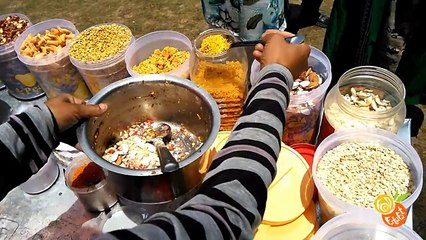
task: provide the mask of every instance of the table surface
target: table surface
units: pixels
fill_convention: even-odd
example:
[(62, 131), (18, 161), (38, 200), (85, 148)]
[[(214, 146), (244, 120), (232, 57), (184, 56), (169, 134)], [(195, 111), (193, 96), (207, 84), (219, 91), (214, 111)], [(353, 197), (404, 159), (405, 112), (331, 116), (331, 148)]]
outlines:
[[(65, 187), (63, 169), (61, 166), (60, 176), (54, 185), (46, 191), (37, 195), (30, 195), (25, 193), (18, 187), (12, 190), (0, 203), (0, 240), (5, 239), (26, 239), (31, 237), (35, 239), (88, 239), (92, 235), (100, 232), (99, 224), (108, 218), (105, 213), (91, 213), (86, 211), (71, 190)], [(11, 105), (14, 110), (21, 110), (35, 102), (28, 102), (24, 103), (13, 98), (3, 89), (0, 93), (0, 98)], [(410, 143), (410, 120), (406, 120), (403, 126), (397, 134), (405, 140)], [(406, 225), (412, 228), (412, 210), (410, 212)], [(120, 208), (118, 203), (112, 209), (113, 212)], [(35, 101), (38, 102), (44, 102), (46, 98), (44, 97)]]

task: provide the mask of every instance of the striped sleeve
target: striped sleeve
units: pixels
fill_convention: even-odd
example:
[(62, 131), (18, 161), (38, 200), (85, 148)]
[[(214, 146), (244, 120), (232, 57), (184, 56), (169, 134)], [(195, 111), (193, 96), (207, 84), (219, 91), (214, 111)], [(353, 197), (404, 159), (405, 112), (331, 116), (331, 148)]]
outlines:
[(291, 72), (282, 66), (274, 64), (265, 67), (259, 74), (259, 78), (247, 97), (244, 110), (223, 149), (217, 154), (206, 176), (199, 192), (190, 200), (173, 213), (158, 213), (152, 216), (146, 223), (129, 230), (116, 231), (100, 237), (100, 239), (206, 239), (210, 240), (223, 239), (252, 239), (254, 231), (259, 225), (265, 210), (267, 195), (267, 189), (276, 174), (276, 162), (280, 149), (281, 138), (285, 121), (285, 112), (289, 99), (289, 87), (293, 83)]
[(0, 169), (0, 200), (13, 188), (24, 182), (41, 168), (46, 162), (51, 152), (58, 144), (54, 129), (54, 121), (51, 113), (45, 104), (29, 108), (26, 112), (10, 117), (9, 121), (0, 126), (0, 147), (2, 167)]

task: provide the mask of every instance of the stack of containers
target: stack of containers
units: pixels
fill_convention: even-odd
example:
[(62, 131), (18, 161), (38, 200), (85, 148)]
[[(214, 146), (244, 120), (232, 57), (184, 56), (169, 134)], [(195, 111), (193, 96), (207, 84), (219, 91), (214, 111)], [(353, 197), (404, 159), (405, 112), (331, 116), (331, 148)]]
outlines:
[[(23, 62), (34, 75), (38, 82), (49, 98), (54, 97), (62, 93), (68, 93), (83, 99), (91, 97), (86, 85), (77, 70), (71, 63), (69, 57), (69, 47), (68, 38), (64, 36), (65, 34), (71, 36), (79, 33), (73, 23), (62, 19), (53, 19), (35, 24), (22, 33), (20, 37), (16, 40), (15, 47), (15, 51), (20, 61)], [(37, 56), (29, 56), (30, 53), (26, 51), (26, 47), (32, 51), (31, 53), (40, 51), (44, 48), (55, 49), (47, 55), (40, 54)], [(41, 35), (39, 42), (33, 42), (37, 33)], [(66, 44), (59, 49), (61, 42)], [(35, 45), (41, 46), (38, 49)]]
[(106, 23), (93, 26), (80, 33), (73, 41), (70, 48), (70, 58), (73, 65), (76, 66), (83, 77), (92, 94), (95, 94), (103, 88), (113, 82), (126, 78), (129, 74), (126, 68), (125, 57), (125, 53), (134, 40), (134, 38), (129, 28), (121, 24), (115, 23)]
[[(275, 178), (268, 190), (268, 197), (264, 216), (261, 224), (255, 234), (254, 239), (310, 239), (314, 234), (318, 227), (316, 210), (316, 206), (313, 200), (314, 186), (310, 169), (304, 158), (298, 152), (283, 144), (277, 163), (277, 173)], [(211, 160), (214, 156), (210, 156), (218, 152), (225, 144), (231, 132), (225, 131), (219, 133), (212, 147), (208, 158)]]
[[(316, 88), (306, 93), (299, 95), (290, 95), (290, 101), (286, 110), (286, 123), (284, 133), (282, 138), (283, 142), (289, 145), (300, 143), (315, 143), (320, 123), (323, 103), (327, 90), (331, 82), (332, 75), (331, 70), (331, 64), (327, 56), (319, 50), (311, 46), (311, 50), (308, 62), (309, 66), (311, 66), (313, 71), (317, 73), (322, 78), (322, 83)], [(260, 63), (255, 60), (252, 65), (250, 78), (252, 85), (257, 78), (257, 75), (260, 70)]]
[[(190, 40), (184, 35), (178, 32), (172, 31), (157, 31), (145, 35), (137, 39), (135, 42), (131, 44), (125, 55), (125, 59), (127, 70), (131, 76), (138, 76), (143, 75), (133, 70), (133, 67), (136, 66), (146, 59), (150, 57), (157, 49), (161, 50), (167, 47), (173, 47), (181, 51), (185, 51), (192, 52), (192, 45)], [(165, 74), (172, 75), (184, 78), (189, 78), (189, 57), (185, 62), (176, 68)]]
[[(23, 100), (32, 100), (44, 95), (43, 91), (37, 83), (34, 76), (22, 62), (18, 59), (17, 55), (14, 50), (16, 39), (8, 43), (0, 45), (0, 80), (0, 85), (4, 85), (1, 81), (3, 81), (9, 92), (12, 96), (18, 99)], [(24, 28), (28, 29), (31, 23), (28, 17), (22, 14), (16, 13), (9, 13), (11, 14), (0, 15), (0, 21), (6, 21), (9, 16), (9, 20), (11, 20), (10, 16), (11, 17), (17, 17), (21, 20), (25, 21), (26, 24), (19, 23), (21, 31), (25, 30)]]

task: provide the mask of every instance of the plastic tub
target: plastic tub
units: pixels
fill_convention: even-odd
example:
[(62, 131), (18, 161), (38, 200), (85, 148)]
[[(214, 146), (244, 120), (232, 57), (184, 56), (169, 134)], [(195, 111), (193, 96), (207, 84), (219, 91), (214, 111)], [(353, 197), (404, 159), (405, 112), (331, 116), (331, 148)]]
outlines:
[[(130, 76), (127, 70), (125, 60), (125, 54), (128, 48), (134, 41), (133, 34), (129, 43), (127, 47), (118, 53), (114, 56), (98, 62), (88, 62), (80, 61), (70, 56), (70, 59), (73, 65), (78, 69), (85, 81), (90, 90), (93, 95), (100, 91), (103, 88), (113, 82), (126, 78)], [(104, 25), (115, 24), (123, 27), (127, 29), (131, 32), (127, 26), (117, 23), (105, 23), (93, 26), (83, 31), (88, 31), (93, 28)]]
[[(18, 58), (14, 50), (16, 40), (13, 42), (11, 42), (5, 45), (0, 45), (0, 78), (4, 83), (8, 90), (11, 95), (16, 98), (22, 100), (33, 100), (45, 94), (38, 83), (37, 85), (36, 79), (32, 73), (28, 69)], [(11, 13), (9, 14), (1, 15), (0, 20), (2, 20), (9, 16), (17, 16), (28, 21), (28, 25), (27, 29), (31, 26), (31, 22), (28, 17), (22, 14), (16, 13)]]
[[(319, 87), (303, 95), (290, 95), (290, 102), (286, 111), (286, 124), (282, 139), (288, 146), (297, 143), (315, 143), (318, 131), (323, 102), (327, 90), (331, 82), (332, 75), (331, 70), (331, 63), (325, 54), (311, 45), (311, 50), (308, 63), (317, 74), (322, 78), (323, 82)], [(260, 63), (255, 60), (252, 65), (250, 78), (252, 85), (256, 79), (257, 75), (260, 70)]]
[[(154, 50), (158, 49), (162, 50), (165, 46), (174, 47), (181, 51), (187, 51), (191, 52), (192, 48), (192, 44), (190, 40), (184, 35), (178, 32), (172, 31), (157, 31), (145, 35), (139, 38), (131, 44), (126, 52), (125, 57), (126, 67), (131, 76), (138, 76), (143, 74), (138, 73), (133, 70), (133, 66), (137, 65), (141, 62), (146, 59), (153, 54)], [(189, 71), (189, 57), (183, 64), (169, 72), (164, 74), (174, 75), (180, 77), (188, 79), (190, 74)]]
[[(86, 166), (91, 163), (94, 164), (85, 156), (73, 159), (66, 169), (65, 174), (65, 182), (68, 188), (70, 188), (78, 198), (85, 208), (86, 210), (94, 212), (102, 211), (111, 207), (118, 201), (117, 196), (108, 184), (105, 177), (99, 182), (94, 185), (91, 185), (87, 187), (78, 188), (76, 187), (72, 187), (72, 181), (77, 178), (78, 174), (82, 175), (86, 173), (80, 171), (81, 168)], [(95, 174), (94, 173), (85, 174), (92, 176)]]
[(397, 228), (394, 228), (387, 226), (376, 217), (380, 214), (371, 215), (360, 213), (347, 213), (332, 219), (319, 228), (313, 239), (316, 240), (348, 240), (357, 239), (362, 240), (366, 239), (371, 240), (421, 240), (422, 238), (412, 230), (406, 226), (402, 226)]
[(343, 143), (348, 142), (375, 143), (393, 150), (402, 157), (403, 161), (407, 164), (411, 171), (414, 187), (413, 193), (406, 199), (402, 203), (408, 210), (419, 196), (422, 188), (423, 174), (423, 167), (419, 156), (413, 147), (406, 143), (395, 134), (391, 132), (380, 129), (369, 129), (368, 132), (363, 129), (355, 129), (341, 130), (329, 136), (318, 146), (314, 156), (313, 169), (313, 175), (314, 181), (319, 193), (319, 200), (321, 211), (321, 216), (323, 223), (334, 217), (342, 214), (346, 212), (367, 213), (377, 213), (373, 208), (364, 208), (351, 204), (339, 199), (331, 194), (325, 187), (318, 178), (317, 171), (318, 164), (325, 153)]
[(36, 35), (39, 33), (44, 34), (46, 30), (59, 27), (68, 29), (76, 35), (78, 32), (74, 24), (69, 21), (61, 19), (54, 19), (50, 20), (44, 21), (30, 27), (16, 40), (15, 47), (15, 51), (20, 61), (24, 63), (36, 77), (37, 81), (50, 99), (62, 93), (68, 93), (82, 99), (89, 98), (91, 96), (81, 76), (75, 67), (71, 63), (69, 59), (69, 44), (64, 47), (61, 51), (41, 57), (33, 58), (23, 56), (20, 52), (20, 47), (29, 34)]

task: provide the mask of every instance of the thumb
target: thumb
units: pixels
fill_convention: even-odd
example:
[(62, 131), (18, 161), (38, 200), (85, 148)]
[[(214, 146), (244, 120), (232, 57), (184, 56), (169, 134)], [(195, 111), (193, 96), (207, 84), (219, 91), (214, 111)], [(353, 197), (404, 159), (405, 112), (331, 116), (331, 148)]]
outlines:
[(107, 104), (101, 103), (102, 104), (94, 105), (84, 105), (86, 104), (77, 105), (77, 113), (79, 118), (87, 118), (99, 116), (104, 113), (107, 109), (108, 108)]

